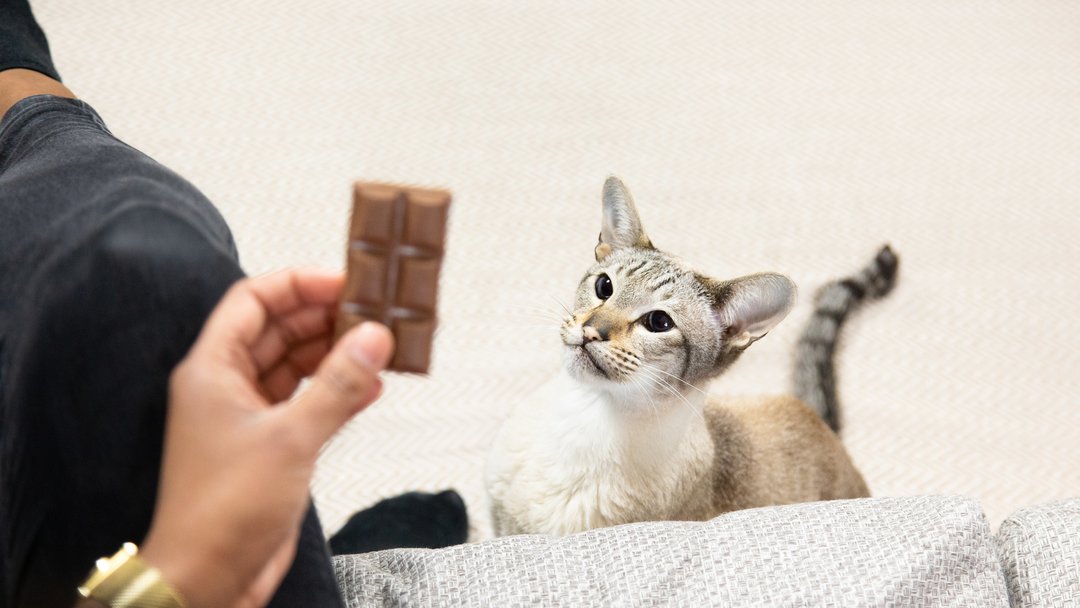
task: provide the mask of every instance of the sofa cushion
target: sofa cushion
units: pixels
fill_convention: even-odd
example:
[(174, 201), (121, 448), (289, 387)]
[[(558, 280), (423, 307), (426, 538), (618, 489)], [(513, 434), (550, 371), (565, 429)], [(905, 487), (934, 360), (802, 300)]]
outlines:
[(976, 501), (958, 497), (913, 497), (824, 502), (748, 510), (726, 514), (708, 522), (651, 522), (600, 529), (560, 538), (536, 535), (517, 536), (437, 550), (399, 549), (334, 558), (337, 575), (349, 606), (395, 605), (399, 606), (646, 605), (875, 605), (1008, 606), (1007, 591), (986, 519)]
[(1023, 509), (1008, 517), (1002, 524), (996, 537), (996, 541), (1003, 565), (1009, 594), (1014, 607), (1024, 607), (1073, 605), (1080, 600), (1080, 497), (1068, 500)]

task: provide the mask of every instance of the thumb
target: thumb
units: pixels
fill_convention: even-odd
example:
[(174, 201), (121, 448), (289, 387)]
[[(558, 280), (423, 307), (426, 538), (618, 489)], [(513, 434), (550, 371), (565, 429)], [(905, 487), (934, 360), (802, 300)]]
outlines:
[(394, 348), (393, 334), (384, 326), (374, 322), (365, 322), (344, 335), (325, 358), (314, 375), (309, 388), (285, 408), (291, 424), (295, 424), (314, 450), (318, 450), (339, 428), (376, 398), (381, 390), (381, 382), (377, 376), (388, 364)]

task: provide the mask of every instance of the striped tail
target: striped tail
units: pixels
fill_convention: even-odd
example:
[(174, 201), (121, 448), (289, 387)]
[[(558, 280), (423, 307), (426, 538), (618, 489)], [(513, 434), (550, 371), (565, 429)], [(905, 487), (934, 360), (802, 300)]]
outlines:
[(825, 285), (816, 295), (814, 312), (804, 329), (796, 348), (794, 376), (795, 395), (820, 414), (824, 421), (836, 432), (840, 430), (839, 410), (833, 361), (841, 326), (850, 312), (868, 298), (876, 299), (886, 295), (894, 285), (898, 266), (898, 258), (887, 244), (877, 254), (870, 264), (854, 275)]

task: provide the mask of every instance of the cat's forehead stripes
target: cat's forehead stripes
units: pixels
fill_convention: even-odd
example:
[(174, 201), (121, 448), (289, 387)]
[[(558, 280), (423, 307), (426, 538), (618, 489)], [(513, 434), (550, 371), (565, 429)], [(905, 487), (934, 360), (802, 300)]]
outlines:
[(606, 268), (608, 272), (617, 273), (627, 278), (635, 278), (636, 280), (647, 281), (677, 276), (688, 272), (675, 260), (655, 249), (632, 249), (630, 250), (618, 250), (603, 263), (601, 267)]
[(674, 302), (684, 301), (688, 298), (709, 300), (709, 291), (701, 282), (701, 277), (681, 263), (678, 259), (655, 249), (634, 248), (617, 250), (592, 269), (583, 280), (605, 274), (611, 278), (616, 292), (612, 303), (629, 308), (658, 307)]
[(665, 274), (652, 282), (645, 285), (646, 288), (652, 291), (655, 291), (666, 285), (672, 285), (676, 280), (676, 275), (672, 274)]
[(631, 265), (626, 271), (626, 276), (631, 277), (638, 271), (648, 264), (648, 261), (644, 260)]

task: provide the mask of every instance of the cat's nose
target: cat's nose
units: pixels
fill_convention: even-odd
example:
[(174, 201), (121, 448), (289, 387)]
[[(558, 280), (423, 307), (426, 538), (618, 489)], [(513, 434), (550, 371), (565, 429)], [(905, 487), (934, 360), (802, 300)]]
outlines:
[(585, 342), (598, 341), (602, 340), (601, 336), (597, 329), (591, 326), (585, 325), (582, 331)]
[(596, 341), (604, 341), (608, 340), (609, 328), (606, 323), (597, 323), (595, 317), (586, 321), (582, 327), (582, 331), (585, 342)]

